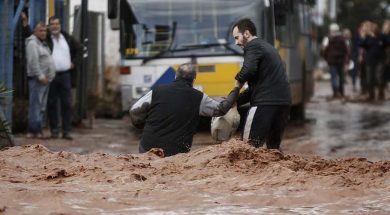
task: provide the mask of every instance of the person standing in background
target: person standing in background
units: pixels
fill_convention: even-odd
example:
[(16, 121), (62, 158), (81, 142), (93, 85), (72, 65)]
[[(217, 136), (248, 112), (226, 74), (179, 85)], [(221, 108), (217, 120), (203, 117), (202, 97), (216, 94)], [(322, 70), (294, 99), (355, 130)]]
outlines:
[(380, 100), (384, 100), (384, 82), (383, 78), (384, 78), (383, 74), (385, 55), (385, 46), (379, 27), (376, 23), (371, 23), (367, 31), (365, 31), (363, 35), (363, 39), (360, 44), (361, 47), (364, 48), (366, 55), (365, 59), (366, 67), (366, 71), (368, 87), (368, 95), (369, 93), (368, 101), (374, 101), (377, 97), (379, 101)]
[(359, 74), (360, 79), (361, 93), (362, 96), (366, 96), (366, 95), (368, 92), (368, 85), (366, 67), (366, 52), (364, 48), (360, 46), (361, 42), (363, 41), (365, 36), (364, 36), (369, 30), (371, 23), (370, 21), (365, 21), (361, 23), (359, 30), (359, 36), (358, 47), (359, 45), (358, 52), (358, 56), (359, 70), (360, 76)]
[[(349, 56), (347, 57), (350, 59), (348, 63), (345, 67), (345, 71), (349, 73), (347, 74), (350, 75), (352, 84), (352, 88), (353, 92), (356, 92), (356, 85), (358, 72), (357, 67), (355, 64), (355, 63), (357, 56), (357, 50), (355, 50), (356, 48), (353, 43), (354, 43), (352, 33), (350, 29), (346, 28), (344, 28), (342, 34), (346, 41), (348, 52)], [(345, 83), (347, 82), (345, 79)]]
[(359, 59), (362, 54), (363, 50), (362, 52), (360, 45), (361, 37), (362, 26), (359, 26), (359, 27), (356, 31), (352, 36), (351, 41), (351, 59), (354, 65), (350, 75), (351, 75), (352, 82), (353, 88), (353, 92), (357, 92), (356, 84), (358, 77), (360, 80), (360, 87), (363, 92), (364, 85), (363, 87), (363, 81), (361, 80), (363, 76), (362, 75), (362, 68), (361, 63)]
[(344, 67), (348, 61), (348, 47), (345, 38), (341, 34), (338, 24), (332, 23), (329, 28), (329, 41), (325, 49), (324, 53), (324, 57), (327, 62), (329, 66), (331, 77), (331, 84), (333, 92), (333, 98), (344, 98)]
[(387, 85), (390, 80), (390, 20), (386, 20), (383, 25), (382, 30), (382, 37), (384, 42), (385, 48), (385, 53), (384, 70), (384, 86), (385, 88), (389, 87)]
[(27, 137), (32, 138), (39, 138), (43, 137), (42, 128), (43, 118), (47, 103), (47, 99), (49, 88), (49, 83), (55, 78), (55, 68), (53, 60), (50, 53), (50, 50), (45, 40), (47, 35), (46, 26), (44, 22), (40, 21), (35, 25), (33, 35), (32, 35), (26, 39), (26, 49), (27, 71), (29, 94), (28, 123), (28, 133)]
[(52, 56), (54, 61), (56, 72), (56, 76), (51, 85), (50, 86), (48, 101), (48, 114), (51, 134), (51, 138), (59, 138), (59, 125), (58, 101), (60, 101), (61, 116), (62, 124), (62, 138), (69, 140), (73, 139), (70, 133), (71, 129), (72, 110), (71, 109), (72, 104), (71, 89), (71, 76), (79, 59), (80, 49), (80, 45), (74, 38), (64, 31), (61, 30), (60, 18), (53, 16), (49, 18), (49, 25), (50, 33), (47, 37), (49, 47), (52, 51)]

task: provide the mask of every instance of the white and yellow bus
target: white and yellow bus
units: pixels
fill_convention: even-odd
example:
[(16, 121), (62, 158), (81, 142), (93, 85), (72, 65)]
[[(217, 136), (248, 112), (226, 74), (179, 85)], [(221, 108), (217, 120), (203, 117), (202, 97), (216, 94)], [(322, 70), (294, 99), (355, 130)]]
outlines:
[(174, 80), (176, 70), (180, 64), (191, 62), (197, 65), (198, 74), (194, 87), (213, 97), (226, 96), (234, 85), (234, 77), (241, 67), (243, 61), (242, 50), (234, 44), (231, 34), (232, 25), (241, 18), (249, 18), (255, 23), (258, 30), (258, 36), (276, 46), (285, 62), (290, 81), (293, 97), (292, 114), (304, 116), (304, 103), (311, 95), (313, 90), (312, 67), (311, 27), (308, 1), (290, 0), (275, 1), (271, 0), (120, 0), (116, 1), (110, 1), (108, 14), (112, 21), (120, 31), (121, 76), (122, 110), (127, 110), (132, 103), (157, 85), (169, 83)]

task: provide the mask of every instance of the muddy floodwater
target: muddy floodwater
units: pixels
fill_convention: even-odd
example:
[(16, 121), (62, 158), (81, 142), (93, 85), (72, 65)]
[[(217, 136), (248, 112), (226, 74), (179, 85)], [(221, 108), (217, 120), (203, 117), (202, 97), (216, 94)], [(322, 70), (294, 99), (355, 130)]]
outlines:
[[(286, 151), (296, 154), (318, 155), (325, 158), (356, 157), (365, 157), (372, 161), (390, 159), (390, 106), (389, 95), (386, 101), (365, 102), (363, 98), (357, 93), (349, 92), (347, 101), (335, 100), (329, 100), (328, 97), (331, 93), (327, 82), (320, 82), (316, 84), (316, 95), (307, 106), (307, 122), (300, 126), (290, 125), (289, 129), (287, 130), (283, 145)], [(390, 90), (386, 92), (390, 95)]]
[(291, 123), (287, 129), (282, 144), (283, 153), (274, 150), (256, 149), (236, 138), (218, 145), (212, 140), (208, 131), (200, 131), (195, 135), (193, 148), (190, 153), (166, 158), (161, 158), (153, 152), (137, 154), (137, 146), (140, 136), (140, 132), (131, 127), (128, 119), (116, 120), (97, 119), (93, 129), (74, 129), (74, 141), (58, 139), (28, 140), (22, 133), (16, 136), (17, 146), (0, 152), (0, 214), (390, 214), (390, 100), (371, 103), (364, 102), (357, 94), (347, 91), (350, 95), (347, 100), (329, 100), (330, 88), (328, 82), (317, 82), (316, 87), (316, 94), (307, 106), (307, 121)]

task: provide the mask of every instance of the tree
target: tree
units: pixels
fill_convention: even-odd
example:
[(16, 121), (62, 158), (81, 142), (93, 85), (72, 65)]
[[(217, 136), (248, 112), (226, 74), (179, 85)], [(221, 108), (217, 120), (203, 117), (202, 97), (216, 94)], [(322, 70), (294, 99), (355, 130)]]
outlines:
[(385, 19), (390, 19), (390, 0), (369, 0), (371, 1), (363, 0), (338, 0), (337, 22), (341, 25), (342, 28), (349, 28), (355, 31), (359, 27), (360, 23), (366, 20), (369, 20), (377, 23), (381, 25)]
[(3, 85), (5, 84), (0, 82), (0, 150), (6, 147), (14, 146), (14, 143), (12, 134), (9, 122), (5, 119), (5, 116), (3, 111), (4, 101), (4, 99), (7, 95), (8, 94), (12, 92), (11, 90), (7, 89), (5, 85)]

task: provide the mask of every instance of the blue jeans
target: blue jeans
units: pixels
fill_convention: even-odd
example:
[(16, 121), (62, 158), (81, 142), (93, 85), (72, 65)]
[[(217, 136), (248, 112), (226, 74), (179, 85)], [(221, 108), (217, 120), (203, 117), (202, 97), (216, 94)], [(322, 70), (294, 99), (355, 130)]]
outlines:
[(329, 65), (330, 69), (331, 78), (331, 82), (333, 93), (334, 97), (335, 96), (339, 95), (344, 96), (344, 79), (343, 68), (343, 64), (339, 65)]
[(58, 101), (60, 101), (60, 108), (61, 112), (62, 130), (63, 134), (69, 134), (71, 130), (71, 101), (72, 103), (71, 96), (71, 75), (69, 71), (65, 72), (57, 72), (54, 79), (50, 85), (50, 89), (48, 99), (48, 113), (50, 128), (52, 134), (59, 134), (59, 124)]
[(42, 132), (42, 126), (44, 113), (46, 109), (48, 93), (49, 88), (48, 85), (42, 85), (39, 80), (35, 77), (34, 78), (30, 78), (28, 81), (29, 91), (29, 97), (28, 120), (28, 132), (35, 134), (43, 133)]

